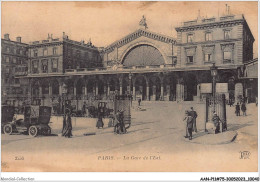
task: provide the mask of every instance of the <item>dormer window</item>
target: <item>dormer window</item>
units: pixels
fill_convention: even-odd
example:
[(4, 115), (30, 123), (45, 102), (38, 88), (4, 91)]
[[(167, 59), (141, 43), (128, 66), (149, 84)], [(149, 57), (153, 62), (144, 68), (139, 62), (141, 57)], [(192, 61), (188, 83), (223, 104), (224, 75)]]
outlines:
[(188, 34), (187, 37), (187, 41), (188, 43), (192, 43), (193, 41), (193, 34)]
[(212, 41), (212, 33), (210, 32), (206, 32), (205, 35), (205, 41)]

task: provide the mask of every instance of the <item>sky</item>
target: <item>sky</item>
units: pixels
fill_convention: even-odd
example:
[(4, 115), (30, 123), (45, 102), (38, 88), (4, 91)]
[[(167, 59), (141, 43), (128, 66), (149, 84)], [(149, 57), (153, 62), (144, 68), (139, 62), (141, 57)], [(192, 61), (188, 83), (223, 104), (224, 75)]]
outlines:
[(253, 2), (226, 2), (222, 1), (214, 2), (164, 2), (149, 1), (143, 2), (138, 1), (134, 2), (73, 2), (2, 2), (1, 16), (2, 30), (1, 34), (2, 38), (5, 33), (9, 33), (12, 41), (18, 36), (22, 36), (22, 42), (28, 43), (33, 41), (47, 39), (48, 33), (53, 34), (53, 38), (60, 37), (64, 31), (70, 39), (78, 41), (85, 40), (85, 42), (91, 40), (94, 45), (100, 47), (105, 47), (128, 34), (133, 32), (139, 28), (139, 22), (144, 14), (149, 28), (148, 30), (177, 38), (175, 27), (180, 26), (182, 22), (196, 19), (198, 15), (198, 10), (200, 10), (200, 15), (204, 17), (217, 17), (223, 15), (225, 11), (225, 4), (229, 4), (231, 14), (244, 14), (246, 19), (255, 39), (254, 48), (254, 57), (258, 57), (258, 6), (257, 1)]

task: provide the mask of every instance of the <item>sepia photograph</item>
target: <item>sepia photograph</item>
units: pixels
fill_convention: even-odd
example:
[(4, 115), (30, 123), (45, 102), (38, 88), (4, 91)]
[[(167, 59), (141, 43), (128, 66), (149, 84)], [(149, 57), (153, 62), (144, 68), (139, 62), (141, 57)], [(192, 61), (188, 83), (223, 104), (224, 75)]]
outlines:
[(1, 172), (258, 172), (258, 1), (253, 1), (158, 1), (107, 1), (103, 2), (43, 1), (1, 1), (1, 164)]

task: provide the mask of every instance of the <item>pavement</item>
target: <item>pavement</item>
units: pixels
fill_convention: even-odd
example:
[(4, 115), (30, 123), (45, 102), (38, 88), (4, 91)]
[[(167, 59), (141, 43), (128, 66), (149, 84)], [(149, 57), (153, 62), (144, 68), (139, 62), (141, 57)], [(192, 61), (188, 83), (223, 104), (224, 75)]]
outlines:
[[(258, 167), (257, 163), (258, 155), (258, 131), (257, 108), (254, 104), (247, 105), (248, 111), (247, 116), (235, 116), (235, 107), (227, 107), (227, 122), (228, 131), (216, 135), (204, 133), (205, 105), (201, 104), (197, 104), (193, 102), (186, 102), (179, 104), (172, 102), (141, 102), (141, 109), (138, 109), (137, 102), (134, 101), (132, 111), (132, 124), (127, 133), (123, 135), (117, 135), (113, 134), (113, 128), (108, 127), (108, 119), (104, 120), (104, 129), (98, 129), (95, 127), (97, 118), (72, 118), (73, 132), (73, 137), (69, 139), (60, 136), (62, 125), (62, 117), (52, 117), (50, 125), (52, 129), (52, 136), (40, 136), (33, 138), (27, 135), (16, 134), (14, 135), (1, 135), (2, 149), (2, 161), (8, 164), (4, 171), (174, 171), (178, 172), (191, 171), (257, 171)], [(194, 137), (192, 141), (184, 138), (185, 130), (185, 125), (183, 119), (185, 110), (190, 108), (192, 105), (198, 114), (197, 123), (198, 133), (194, 133)], [(240, 151), (250, 151), (250, 159), (241, 160)], [(13, 160), (17, 156), (22, 156), (26, 159), (22, 161)], [(144, 162), (146, 156), (150, 159)]]

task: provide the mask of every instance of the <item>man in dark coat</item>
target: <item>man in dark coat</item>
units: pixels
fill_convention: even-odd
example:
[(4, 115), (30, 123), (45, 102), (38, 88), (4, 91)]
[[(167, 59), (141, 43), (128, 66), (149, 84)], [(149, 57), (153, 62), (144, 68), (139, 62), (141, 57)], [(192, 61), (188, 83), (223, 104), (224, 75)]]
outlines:
[(236, 112), (236, 116), (240, 116), (240, 106), (238, 102), (237, 101), (236, 109), (235, 114)]
[(193, 107), (191, 107), (191, 111), (189, 112), (193, 120), (193, 132), (194, 130), (197, 134), (196, 120), (197, 116), (197, 113), (198, 112), (194, 111)]
[(246, 106), (244, 101), (241, 106), (241, 109), (243, 113), (243, 116), (246, 116)]
[(193, 120), (192, 115), (191, 117), (189, 112), (186, 122), (187, 120), (187, 127), (189, 135), (189, 140), (192, 140), (192, 136), (193, 124)]

